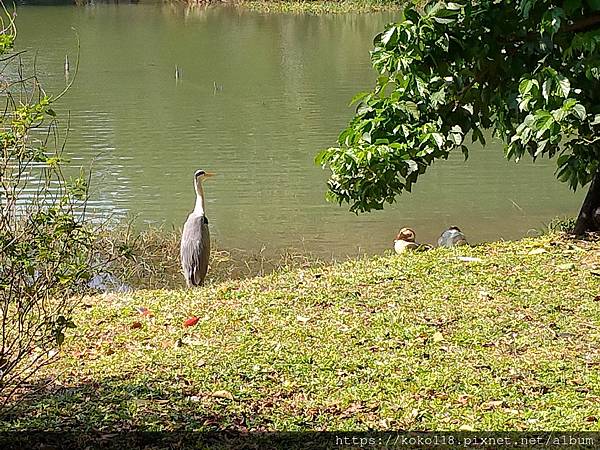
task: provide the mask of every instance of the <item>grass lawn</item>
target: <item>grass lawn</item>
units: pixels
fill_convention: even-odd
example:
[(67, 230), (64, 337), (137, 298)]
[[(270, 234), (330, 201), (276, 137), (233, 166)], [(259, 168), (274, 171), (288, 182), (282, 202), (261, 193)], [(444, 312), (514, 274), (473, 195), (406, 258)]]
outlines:
[[(19, 402), (16, 410), (0, 424), (1, 430), (371, 430), (600, 430), (600, 242), (568, 241), (554, 234), (538, 238), (408, 254), (366, 258), (333, 265), (280, 271), (268, 276), (220, 283), (196, 290), (154, 290), (88, 298), (64, 344), (58, 362), (44, 370), (32, 384), (53, 378), (43, 391)], [(185, 327), (184, 321), (196, 315), (197, 324)], [(467, 255), (477, 261), (460, 260)]]

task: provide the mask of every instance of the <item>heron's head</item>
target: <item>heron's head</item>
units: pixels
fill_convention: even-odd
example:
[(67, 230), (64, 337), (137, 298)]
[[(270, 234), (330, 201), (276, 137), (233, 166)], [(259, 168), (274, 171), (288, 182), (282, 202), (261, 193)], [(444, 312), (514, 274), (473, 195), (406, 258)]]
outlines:
[(396, 240), (401, 240), (409, 242), (415, 242), (415, 232), (410, 228), (401, 228), (396, 237)]
[(197, 181), (202, 181), (206, 179), (207, 178), (214, 176), (215, 174), (211, 172), (207, 172), (201, 169), (197, 169), (194, 175), (194, 179)]
[(458, 228), (460, 227), (454, 226), (452, 226), (447, 229), (449, 230), (454, 230), (460, 232), (462, 231)]

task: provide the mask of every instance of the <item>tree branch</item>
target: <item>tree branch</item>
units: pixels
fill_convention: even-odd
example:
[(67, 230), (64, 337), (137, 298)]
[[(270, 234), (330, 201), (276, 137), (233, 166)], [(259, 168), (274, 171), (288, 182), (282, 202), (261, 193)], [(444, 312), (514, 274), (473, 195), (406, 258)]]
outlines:
[(561, 27), (560, 32), (574, 32), (585, 31), (589, 29), (600, 25), (600, 12), (589, 16), (584, 17), (570, 25), (565, 27)]
[[(558, 33), (568, 33), (586, 31), (600, 26), (600, 12), (592, 15), (582, 18), (567, 26), (562, 26), (558, 31)], [(501, 39), (500, 42), (509, 43), (525, 42), (539, 39), (539, 35), (537, 31), (531, 31), (524, 36), (510, 35), (505, 39)]]

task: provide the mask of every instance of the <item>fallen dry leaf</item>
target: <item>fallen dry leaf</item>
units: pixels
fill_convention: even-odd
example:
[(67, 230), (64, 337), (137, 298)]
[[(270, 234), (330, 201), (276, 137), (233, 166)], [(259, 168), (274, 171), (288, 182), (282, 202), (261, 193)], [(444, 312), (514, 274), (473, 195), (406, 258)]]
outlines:
[(459, 404), (466, 405), (469, 401), (470, 396), (468, 395), (460, 395), (457, 400)]
[(482, 408), (485, 410), (488, 410), (496, 408), (502, 406), (504, 402), (501, 400), (494, 400), (482, 404)]
[(196, 325), (199, 320), (199, 318), (195, 316), (191, 316), (193, 317), (186, 319), (183, 324), (185, 328), (186, 327), (190, 327)]
[(216, 391), (211, 394), (212, 397), (219, 398), (227, 399), (232, 401), (234, 400), (234, 396), (228, 391), (224, 390), (218, 390), (220, 391)]
[(444, 340), (444, 337), (442, 333), (438, 331), (439, 332), (434, 333), (432, 337), (433, 342), (436, 343), (440, 342)]
[(567, 263), (556, 266), (558, 267), (556, 268), (563, 271), (570, 270), (571, 270), (575, 268), (575, 264), (571, 263)]
[(349, 405), (348, 408), (341, 413), (339, 417), (342, 418), (348, 418), (353, 416), (357, 413), (365, 409), (365, 407), (359, 402), (354, 402)]
[(131, 329), (137, 329), (142, 328), (142, 326), (141, 322), (137, 321), (134, 321), (130, 326)]
[(298, 315), (296, 318), (297, 321), (304, 323), (308, 322), (311, 319), (308, 317), (306, 317)]

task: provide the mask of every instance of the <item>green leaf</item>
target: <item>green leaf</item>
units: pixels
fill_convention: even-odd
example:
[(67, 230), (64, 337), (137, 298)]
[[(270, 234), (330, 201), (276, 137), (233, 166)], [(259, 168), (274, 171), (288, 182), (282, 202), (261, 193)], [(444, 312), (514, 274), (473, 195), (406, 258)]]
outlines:
[(472, 115), (473, 115), (473, 110), (474, 112), (473, 105), (471, 104), (466, 104), (461, 106), (464, 110), (468, 112)]
[(529, 13), (536, 1), (537, 0), (521, 0), (519, 7), (522, 13), (524, 18), (527, 19), (529, 18)]
[(439, 23), (442, 24), (448, 24), (456, 22), (456, 19), (454, 18), (448, 18), (438, 17), (434, 17), (434, 20)]
[(557, 160), (557, 164), (558, 166), (562, 166), (566, 164), (569, 160), (571, 156), (572, 155), (566, 154), (562, 154)]
[(407, 175), (411, 174), (411, 173), (419, 171), (418, 170), (418, 164), (413, 160), (407, 160), (406, 163), (408, 167)]
[(357, 114), (360, 115), (364, 115), (374, 110), (373, 109), (370, 105), (364, 103), (360, 103), (360, 104), (357, 109)]
[(543, 98), (547, 100), (549, 99), (549, 95), (551, 91), (553, 82), (552, 79), (548, 78), (549, 79), (546, 79), (542, 85), (542, 94)]
[(561, 75), (557, 75), (558, 86), (563, 97), (567, 98), (569, 94), (571, 89), (570, 86), (570, 81), (565, 77)]
[(445, 140), (442, 134), (438, 133), (432, 133), (431, 135), (434, 140), (439, 149), (443, 148)]
[(316, 165), (322, 166), (327, 162), (329, 158), (328, 157), (330, 153), (329, 149), (325, 150), (323, 150), (317, 153), (314, 159), (314, 161)]
[(403, 109), (410, 114), (416, 119), (418, 119), (420, 115), (420, 114), (419, 110), (415, 102), (410, 101), (405, 101), (403, 104)]
[(369, 92), (360, 92), (353, 97), (350, 102), (350, 105), (352, 105), (358, 102), (359, 102), (367, 97), (372, 94)]
[(397, 40), (397, 29), (394, 25), (382, 34), (381, 38), (381, 42), (386, 46), (391, 45), (395, 45), (395, 44)]
[(551, 113), (555, 121), (560, 122), (567, 116), (569, 115), (569, 111), (565, 110), (564, 108), (559, 108), (561, 109), (553, 110)]
[(586, 116), (586, 110), (584, 106), (580, 104), (577, 104), (573, 106), (573, 111), (574, 113), (579, 119), (584, 120)]
[(534, 85), (532, 80), (530, 79), (525, 79), (520, 82), (519, 87), (519, 93), (522, 95), (526, 94), (531, 90)]
[[(538, 110), (535, 114), (535, 120), (533, 124), (533, 129), (539, 132), (543, 132), (547, 130), (553, 122), (554, 118), (552, 116), (548, 111), (544, 110)], [(538, 138), (542, 135), (540, 134)]]
[(571, 98), (564, 100), (562, 108), (565, 110), (570, 110), (576, 103), (577, 105), (577, 100), (572, 98)]
[(458, 145), (462, 144), (463, 138), (463, 132), (460, 126), (458, 125), (454, 125), (456, 126), (453, 126), (449, 134), (450, 139), (454, 144), (458, 146)]
[(445, 101), (446, 93), (445, 88), (444, 90), (443, 88), (438, 91), (431, 94), (430, 99), (431, 102), (434, 107), (444, 102)]

